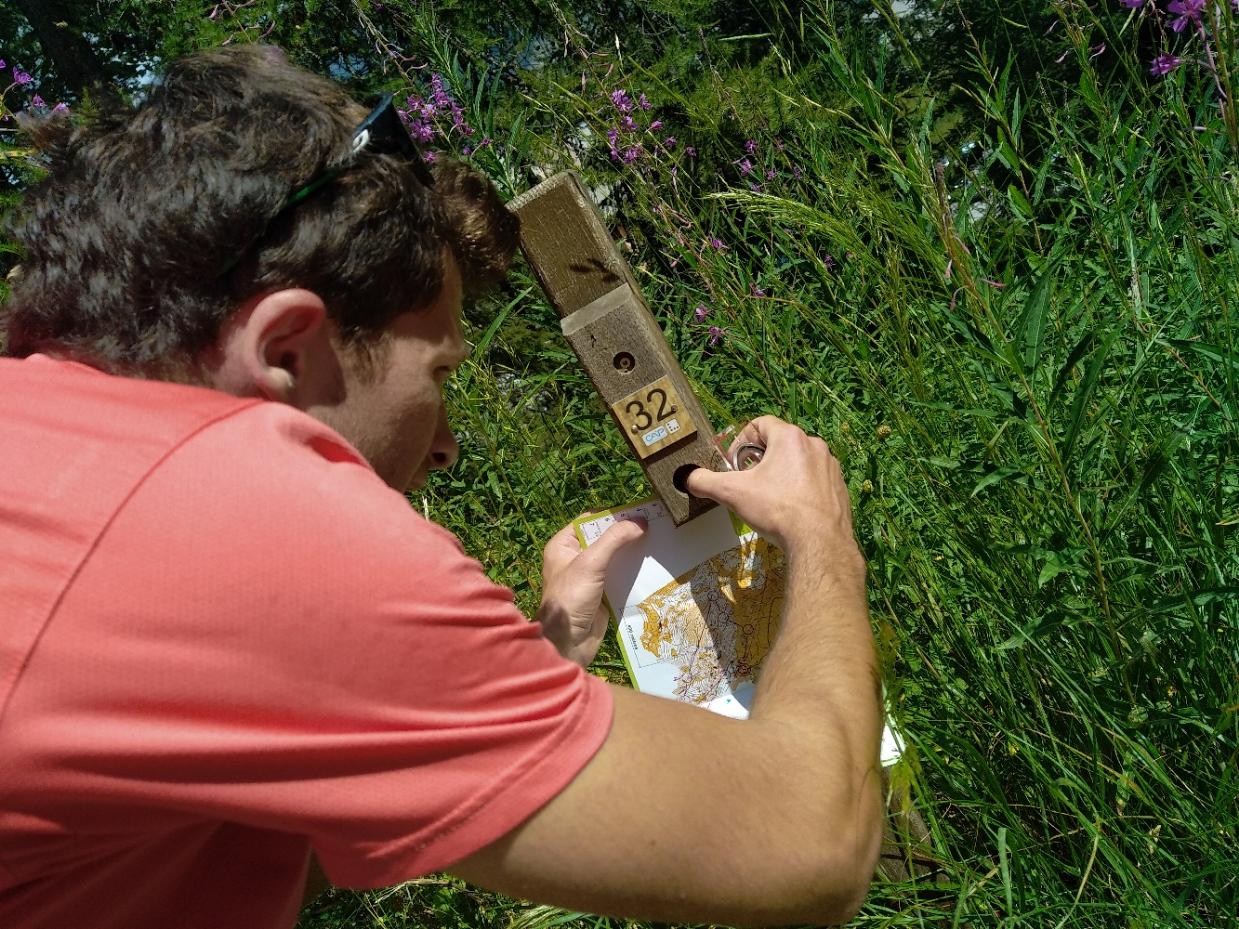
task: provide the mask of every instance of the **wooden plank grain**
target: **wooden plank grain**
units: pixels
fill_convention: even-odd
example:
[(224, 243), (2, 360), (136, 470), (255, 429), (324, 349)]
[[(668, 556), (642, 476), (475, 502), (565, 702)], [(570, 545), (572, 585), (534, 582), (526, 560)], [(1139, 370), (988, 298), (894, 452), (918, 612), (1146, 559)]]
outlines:
[[(558, 315), (566, 337), (641, 464), (655, 492), (677, 526), (716, 505), (681, 491), (684, 475), (695, 466), (722, 470), (726, 465), (711, 438), (715, 432), (620, 253), (577, 175), (564, 171), (508, 203), (521, 220), (521, 248)], [(644, 414), (626, 420), (618, 401), (633, 398), (643, 386), (652, 387), (665, 378), (676, 409), (661, 420), (651, 413), (651, 428), (674, 423), (676, 432), (642, 447)]]

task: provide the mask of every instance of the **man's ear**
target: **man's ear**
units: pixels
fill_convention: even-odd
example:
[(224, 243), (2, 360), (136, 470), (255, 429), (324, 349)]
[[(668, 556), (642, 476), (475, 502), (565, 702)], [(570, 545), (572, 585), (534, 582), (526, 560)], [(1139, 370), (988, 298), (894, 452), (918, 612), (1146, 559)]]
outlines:
[(257, 396), (296, 405), (299, 381), (306, 376), (328, 341), (325, 304), (317, 294), (305, 289), (289, 288), (261, 296), (239, 311), (222, 333), (220, 347), (223, 357), (215, 378), (217, 388), (239, 396)]

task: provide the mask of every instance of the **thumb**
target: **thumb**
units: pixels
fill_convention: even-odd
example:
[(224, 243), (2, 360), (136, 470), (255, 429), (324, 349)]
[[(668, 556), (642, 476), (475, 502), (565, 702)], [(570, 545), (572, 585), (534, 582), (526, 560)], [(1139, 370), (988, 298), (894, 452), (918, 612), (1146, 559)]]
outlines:
[(708, 498), (731, 508), (735, 478), (741, 475), (737, 472), (717, 472), (705, 467), (698, 467), (689, 473), (686, 480), (687, 490), (694, 496)]
[(585, 568), (600, 579), (604, 577), (611, 562), (619, 550), (644, 536), (647, 526), (645, 520), (627, 520), (618, 520), (579, 556)]

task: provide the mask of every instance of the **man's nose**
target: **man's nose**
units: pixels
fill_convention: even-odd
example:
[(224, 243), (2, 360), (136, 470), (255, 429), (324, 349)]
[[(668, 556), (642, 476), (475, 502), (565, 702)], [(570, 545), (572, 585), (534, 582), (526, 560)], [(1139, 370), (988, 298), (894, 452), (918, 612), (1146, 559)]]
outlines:
[(435, 435), (430, 452), (430, 468), (439, 469), (449, 468), (457, 462), (459, 455), (459, 446), (455, 436), (449, 425), (445, 406), (441, 405)]

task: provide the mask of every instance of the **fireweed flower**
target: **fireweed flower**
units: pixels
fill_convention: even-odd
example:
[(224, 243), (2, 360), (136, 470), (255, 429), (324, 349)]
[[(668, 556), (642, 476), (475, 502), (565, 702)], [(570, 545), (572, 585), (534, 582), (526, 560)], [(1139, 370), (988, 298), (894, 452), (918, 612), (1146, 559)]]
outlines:
[(640, 154), (640, 148), (636, 146), (633, 146), (626, 149), (623, 153), (623, 162), (626, 164), (631, 164), (639, 158)]
[(753, 165), (749, 159), (746, 158), (737, 163), (742, 176), (746, 176), (751, 173), (753, 169)]
[(697, 154), (695, 147), (691, 146), (686, 146), (685, 150), (685, 155), (690, 158), (695, 158)]
[(1177, 33), (1185, 30), (1188, 25), (1199, 22), (1205, 7), (1206, 0), (1173, 0), (1168, 4), (1167, 11), (1173, 14), (1177, 14), (1175, 19), (1170, 22), (1171, 29)]
[(749, 139), (745, 141), (744, 147), (747, 154), (755, 154), (757, 149), (757, 145), (754, 139)]
[(1183, 59), (1178, 56), (1167, 53), (1162, 53), (1155, 58), (1151, 64), (1150, 69), (1150, 74), (1157, 76), (1163, 76), (1174, 70), (1182, 64)]
[(38, 94), (32, 96), (30, 103), (30, 106), (34, 108), (45, 108), (46, 104), (42, 97)]
[(676, 147), (677, 143), (677, 138), (673, 136), (669, 136), (663, 139), (663, 144), (666, 148), (671, 149)]
[(777, 175), (775, 170), (771, 169), (766, 171), (765, 176), (767, 180), (774, 180)]
[(651, 109), (651, 105), (645, 93), (640, 93), (638, 101), (638, 105), (642, 111), (648, 111)]
[(697, 322), (704, 322), (708, 316), (710, 311), (705, 305), (700, 304), (694, 308), (694, 316)]
[(755, 283), (751, 283), (750, 288), (751, 294), (756, 297), (763, 297), (767, 296), (767, 291), (759, 286)]
[(14, 82), (19, 85), (26, 85), (31, 83), (33, 79), (31, 75), (14, 65), (12, 71)]
[(663, 125), (662, 120), (653, 120), (650, 124), (647, 131), (655, 132), (661, 129)]
[(728, 248), (719, 237), (711, 237), (709, 240), (709, 246), (716, 251), (720, 252), (728, 249)]
[(611, 101), (619, 112), (624, 113), (630, 113), (633, 107), (633, 103), (627, 93), (623, 89), (618, 89), (611, 92), (610, 97)]
[(707, 343), (711, 346), (717, 345), (724, 337), (726, 333), (726, 330), (718, 326), (711, 326), (708, 331), (709, 338)]

